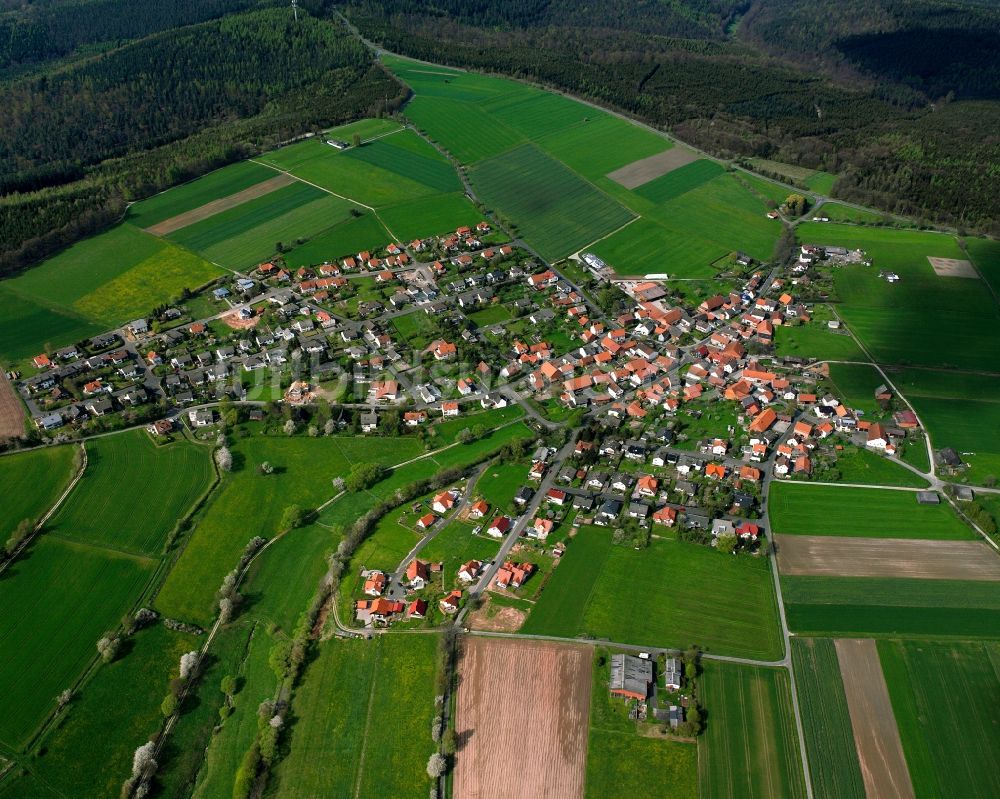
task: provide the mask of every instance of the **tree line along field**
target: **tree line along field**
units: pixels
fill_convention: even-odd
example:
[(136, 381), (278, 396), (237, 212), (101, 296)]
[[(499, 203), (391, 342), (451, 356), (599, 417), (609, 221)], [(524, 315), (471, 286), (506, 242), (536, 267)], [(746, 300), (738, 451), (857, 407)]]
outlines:
[(423, 799), (427, 794), (426, 762), (434, 746), (430, 738), (430, 726), (435, 713), (434, 696), (437, 635), (385, 635), (370, 641), (336, 640), (322, 644), (317, 658), (309, 664), (291, 709), (296, 721), (292, 730), (288, 753), (277, 769), (271, 794), (281, 799), (319, 796), (393, 796)]
[[(155, 599), (155, 607), (167, 615), (205, 625), (212, 619), (214, 596), (225, 574), (235, 567), (246, 544), (253, 536), (274, 537), (286, 507), (294, 504), (306, 509), (314, 508), (334, 495), (333, 478), (346, 476), (353, 462), (376, 462), (386, 465), (419, 454), (419, 443), (414, 440), (366, 439), (364, 451), (346, 455), (335, 440), (256, 435), (239, 441), (233, 445), (234, 468), (200, 514), (190, 537)], [(257, 468), (266, 461), (274, 467), (274, 474), (261, 474)]]
[(12, 362), (20, 361), (43, 350), (66, 345), (131, 320), (178, 295), (183, 288), (195, 288), (221, 275), (220, 269), (192, 253), (143, 232), (128, 224), (121, 225), (74, 245), (19, 276), (0, 283), (0, 295), (8, 312), (0, 323), (0, 358)]
[[(851, 265), (834, 270), (840, 314), (880, 364), (941, 366), (978, 370), (991, 361), (995, 348), (992, 333), (1000, 319), (1000, 308), (980, 280), (955, 277), (938, 277), (928, 261), (928, 256), (961, 259), (967, 258), (952, 236), (945, 234), (917, 231), (862, 227), (839, 224), (804, 223), (795, 230), (801, 242), (863, 249), (873, 260), (873, 266)], [(902, 279), (893, 285), (878, 277), (879, 270), (892, 270)], [(967, 321), (963, 324), (928, 324), (928, 319), (959, 318)]]
[(26, 519), (36, 523), (53, 505), (73, 477), (74, 446), (61, 446), (41, 449), (0, 458), (0, 483), (3, 487), (4, 499), (0, 506), (0, 541), (6, 542), (17, 526)]
[(1000, 705), (1000, 649), (996, 643), (937, 643), (880, 640), (878, 650), (915, 795), (949, 797), (994, 796), (1000, 794), (1000, 726), (997, 721), (997, 709)]
[(783, 670), (708, 661), (702, 661), (704, 671), (699, 680), (700, 698), (707, 711), (706, 727), (699, 739), (699, 796), (703, 798), (756, 796), (804, 797), (805, 790), (787, 673)]
[(792, 638), (791, 651), (802, 718), (804, 735), (814, 795), (836, 799), (866, 799), (837, 653), (832, 640)]
[[(643, 552), (612, 544), (610, 530), (584, 527), (572, 540), (523, 627), (521, 632), (571, 638), (579, 635), (641, 645), (683, 647), (697, 643), (710, 653), (765, 659), (781, 658), (782, 649), (773, 584), (766, 559), (726, 558), (700, 546), (656, 539)], [(656, 614), (636, 614), (637, 601), (657, 608)], [(698, 585), (712, 584), (712, 602), (705, 603)], [(636, 584), (644, 586), (641, 598), (635, 591)]]
[(1000, 638), (1000, 586), (996, 582), (932, 579), (787, 576), (780, 578), (789, 628), (801, 635), (826, 635), (842, 637), (865, 637)]
[(771, 487), (769, 513), (774, 531), (782, 534), (954, 540), (975, 539), (979, 536), (957, 516), (947, 502), (936, 505), (922, 505), (917, 502), (916, 492), (886, 489), (825, 486), (794, 482), (777, 482)]
[[(158, 450), (152, 447), (143, 431), (102, 438), (88, 450), (98, 454), (51, 523), (20, 558), (9, 566), (0, 581), (0, 602), (19, 611), (0, 618), (0, 706), (3, 710), (0, 741), (18, 748), (54, 706), (55, 696), (72, 685), (96, 653), (95, 643), (105, 631), (116, 627), (122, 616), (132, 608), (156, 571), (157, 559), (141, 554), (142, 544), (136, 544), (134, 553), (117, 548), (116, 531), (143, 518), (137, 514), (137, 497), (148, 497), (150, 485), (159, 485), (148, 529), (126, 543), (160, 541), (209, 484), (208, 453), (191, 445), (179, 443)], [(130, 465), (131, 469), (115, 474), (116, 463)], [(56, 470), (49, 479), (60, 482), (65, 477)], [(114, 498), (114, 504), (101, 504), (106, 497)]]

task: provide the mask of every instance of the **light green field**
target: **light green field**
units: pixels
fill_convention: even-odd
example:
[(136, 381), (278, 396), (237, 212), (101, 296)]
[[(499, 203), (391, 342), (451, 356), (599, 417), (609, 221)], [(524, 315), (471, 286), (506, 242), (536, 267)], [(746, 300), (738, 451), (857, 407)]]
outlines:
[(886, 214), (855, 208), (833, 202), (826, 202), (817, 210), (816, 215), (826, 217), (835, 222), (852, 222), (866, 224), (873, 224), (881, 222), (887, 218)]
[[(342, 451), (336, 439), (284, 438), (257, 435), (238, 441), (232, 448), (236, 467), (210, 500), (206, 509), (197, 521), (190, 538), (155, 600), (156, 607), (167, 615), (207, 625), (211, 618), (213, 599), (224, 575), (235, 566), (246, 543), (255, 536), (273, 537), (286, 507), (296, 504), (303, 508), (314, 508), (335, 493), (331, 482), (334, 477), (346, 475), (353, 460)], [(365, 450), (358, 452), (357, 461), (388, 464), (417, 455), (419, 443), (406, 439), (365, 439)], [(275, 474), (260, 475), (257, 467), (266, 460), (275, 467)]]
[[(893, 486), (925, 488), (929, 485), (927, 481), (897, 463), (866, 448), (847, 445), (843, 450), (836, 452), (836, 469), (839, 473), (839, 480), (845, 483), (864, 484), (875, 486)], [(820, 482), (828, 482), (829, 475), (819, 472), (814, 472), (815, 479)], [(917, 451), (922, 447), (922, 442), (914, 442), (908, 445)]]
[(26, 519), (36, 522), (47, 512), (59, 497), (71, 479), (74, 450), (73, 446), (63, 446), (42, 449), (0, 458), (0, 483), (3, 487), (4, 499), (0, 506), (0, 543), (6, 542), (20, 522)]
[(697, 159), (633, 189), (634, 193), (653, 203), (660, 204), (679, 197), (687, 192), (699, 187), (716, 177), (724, 173), (723, 167), (717, 162), (706, 159)]
[(787, 674), (784, 670), (703, 661), (704, 672), (700, 678), (700, 698), (708, 713), (706, 729), (699, 739), (699, 796), (705, 799), (720, 797), (804, 797), (805, 791)]
[(123, 324), (176, 297), (184, 287), (195, 288), (222, 274), (221, 270), (126, 223), (74, 245), (14, 279), (0, 282), (0, 295), (8, 312), (0, 323), (0, 356), (14, 360), (68, 344), (112, 326)]
[(772, 160), (760, 158), (752, 158), (751, 161), (754, 166), (762, 170), (778, 174), (791, 180), (804, 183), (816, 174), (816, 170)]
[(211, 202), (237, 193), (274, 177), (274, 171), (250, 161), (244, 161), (218, 169), (199, 178), (175, 187), (133, 205), (129, 208), (127, 220), (138, 228), (146, 228)]
[(987, 281), (995, 295), (1000, 295), (1000, 242), (989, 239), (967, 239), (967, 251), (969, 257), (983, 278)]
[[(873, 259), (873, 267), (847, 266), (835, 270), (835, 285), (841, 301), (839, 309), (841, 315), (880, 363), (907, 365), (947, 366), (980, 371), (983, 364), (994, 360), (995, 342), (990, 333), (1000, 321), (1000, 308), (979, 280), (951, 277), (937, 277), (927, 259), (931, 256), (961, 259), (964, 255), (951, 236), (929, 232), (859, 227), (839, 224), (805, 223), (796, 229), (801, 242), (861, 248)], [(949, 316), (970, 320), (968, 324), (940, 326), (926, 323), (928, 319)], [(878, 271), (887, 269), (898, 273), (902, 279), (893, 285), (879, 278)]]
[(100, 668), (71, 705), (68, 720), (44, 740), (44, 752), (35, 763), (35, 767), (49, 784), (64, 796), (85, 796), (97, 799), (115, 799), (119, 797), (123, 776), (129, 773), (135, 747), (158, 730), (162, 720), (160, 704), (168, 689), (170, 678), (177, 676), (180, 655), (199, 646), (197, 637), (171, 631), (159, 624), (138, 633), (130, 640), (117, 660)]
[[(655, 539), (647, 550), (639, 551), (611, 544), (611, 530), (584, 527), (571, 542), (522, 630), (528, 633), (573, 637), (580, 634), (640, 645), (680, 647), (698, 644), (711, 653), (764, 659), (779, 658), (782, 650), (773, 587), (768, 564), (764, 558), (728, 558), (702, 546)], [(638, 600), (658, 609), (656, 614), (635, 614), (634, 607)], [(713, 600), (706, 604), (697, 586), (711, 583)], [(641, 596), (633, 587), (641, 584)]]
[(781, 580), (789, 628), (801, 634), (846, 637), (955, 638), (1000, 638), (1000, 584), (987, 582), (943, 580), (785, 576)]
[(483, 201), (514, 221), (520, 232), (543, 256), (554, 260), (565, 256), (628, 222), (632, 216), (626, 209), (582, 179), (570, 170), (531, 145), (524, 145), (499, 157), (481, 162), (471, 172), (471, 179)]
[(475, 164), (485, 159), (496, 156), (524, 142), (525, 137), (478, 105), (451, 97), (435, 97), (419, 95), (406, 107), (405, 113), (415, 126), (462, 163)]
[(892, 371), (891, 377), (913, 406), (930, 434), (934, 448), (953, 447), (970, 466), (967, 479), (974, 483), (981, 483), (987, 476), (1000, 474), (1000, 378), (987, 375), (918, 369)]
[(781, 534), (953, 540), (974, 539), (977, 535), (962, 522), (945, 501), (938, 505), (919, 505), (916, 498), (916, 492), (885, 489), (821, 486), (789, 482), (777, 482), (770, 487), (769, 512), (774, 531)]
[(405, 130), (357, 148), (351, 148), (343, 153), (344, 157), (375, 166), (395, 175), (421, 184), (434, 192), (445, 193), (462, 191), (462, 185), (453, 166), (434, 146), (410, 130)]
[(452, 193), (429, 198), (415, 200), (399, 205), (386, 208), (380, 211), (381, 219), (400, 241), (408, 241), (418, 238), (427, 238), (452, 231), (461, 226), (473, 227), (484, 218), (471, 202), (461, 193)]
[(683, 278), (712, 277), (719, 271), (713, 263), (730, 252), (721, 246), (698, 236), (681, 234), (647, 218), (640, 218), (635, 222), (616, 232), (590, 249), (622, 275), (668, 274)]
[(608, 689), (610, 652), (599, 648), (595, 654), (591, 700), (585, 796), (594, 799), (609, 797), (650, 795), (667, 799), (695, 799), (698, 795), (697, 747), (692, 744), (640, 736), (636, 722), (627, 718), (623, 703), (609, 694)]
[(316, 265), (329, 261), (337, 261), (362, 251), (376, 251), (391, 242), (391, 238), (376, 216), (371, 212), (364, 212), (361, 217), (348, 219), (313, 237), (303, 245), (297, 246), (285, 255), (286, 264), (293, 268)]
[(1000, 795), (1000, 726), (997, 722), (997, 709), (1000, 705), (1000, 648), (995, 644), (933, 644), (922, 642), (878, 641), (878, 650), (916, 796), (963, 797)]
[(814, 321), (809, 323), (795, 326), (782, 325), (775, 328), (774, 338), (776, 353), (783, 356), (791, 356), (824, 360), (867, 360), (867, 357), (846, 330), (834, 331), (829, 329), (824, 321)]
[(534, 139), (538, 146), (586, 178), (594, 180), (630, 163), (659, 153), (671, 148), (674, 144), (664, 137), (647, 129), (596, 109), (589, 109), (589, 116), (587, 121)]
[(833, 641), (829, 639), (806, 639), (794, 638), (791, 648), (802, 721), (814, 795), (833, 799), (865, 799), (865, 791), (857, 756), (852, 728), (839, 663)]
[(354, 134), (359, 135), (364, 143), (371, 139), (400, 129), (400, 124), (393, 119), (385, 118), (370, 118), (360, 120), (336, 127), (324, 131), (324, 138), (343, 140), (352, 145)]
[(878, 415), (880, 410), (875, 399), (875, 389), (887, 382), (872, 365), (834, 363), (829, 366), (830, 378), (834, 385), (836, 394), (848, 408), (863, 411), (866, 416)]
[(320, 645), (319, 655), (306, 669), (291, 708), (296, 719), (287, 756), (279, 763), (274, 776), (274, 795), (280, 799), (308, 798), (318, 796), (388, 796), (425, 799), (430, 784), (424, 768), (434, 747), (428, 732), (435, 713), (434, 699), (437, 635), (379, 636), (373, 641), (332, 641)]
[(154, 561), (44, 535), (4, 573), (0, 586), (0, 607), (17, 609), (16, 613), (0, 614), (0, 743), (17, 748), (55, 707), (55, 696), (72, 685), (85, 667), (96, 655), (95, 643), (105, 631), (116, 627), (124, 614), (129, 611), (156, 566)]
[(181, 442), (159, 447), (154, 445), (144, 430), (91, 440), (87, 445), (88, 465), (83, 477), (47, 527), (49, 534), (123, 551), (131, 554), (155, 556), (161, 553), (168, 534), (198, 498), (208, 489), (213, 472), (208, 449)]

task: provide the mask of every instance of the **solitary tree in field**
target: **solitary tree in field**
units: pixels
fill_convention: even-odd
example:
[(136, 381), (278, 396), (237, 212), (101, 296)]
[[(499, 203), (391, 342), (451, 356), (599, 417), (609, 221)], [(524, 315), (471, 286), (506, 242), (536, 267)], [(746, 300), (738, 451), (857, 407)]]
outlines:
[(324, 425), (324, 431), (325, 435), (332, 435), (336, 430), (336, 422), (332, 419), (328, 419)]
[(362, 143), (361, 137), (359, 133), (354, 133), (352, 140), (354, 147), (360, 147)]
[(285, 423), (283, 427), (285, 434), (290, 436), (295, 433), (297, 428), (296, 424), (293, 419), (288, 419)]
[(198, 655), (197, 651), (192, 651), (186, 653), (181, 656), (179, 666), (180, 677), (185, 680), (191, 678), (194, 674), (197, 668), (198, 662)]
[(109, 663), (114, 660), (120, 646), (120, 642), (119, 637), (111, 633), (107, 633), (97, 643), (97, 649), (104, 663)]

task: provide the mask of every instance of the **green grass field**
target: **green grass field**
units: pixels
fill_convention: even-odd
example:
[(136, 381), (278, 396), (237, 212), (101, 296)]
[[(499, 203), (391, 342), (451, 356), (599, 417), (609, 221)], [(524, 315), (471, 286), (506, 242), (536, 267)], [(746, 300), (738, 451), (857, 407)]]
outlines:
[(632, 216), (626, 209), (582, 179), (569, 169), (534, 146), (524, 145), (501, 156), (481, 162), (470, 173), (471, 179), (483, 201), (514, 221), (522, 235), (546, 257), (553, 260), (564, 257), (626, 223)]
[(35, 768), (51, 786), (66, 796), (87, 796), (96, 799), (114, 799), (119, 796), (124, 775), (129, 773), (135, 748), (157, 731), (162, 720), (160, 703), (168, 688), (170, 679), (177, 675), (180, 655), (199, 646), (197, 637), (171, 631), (159, 624), (141, 631), (125, 644), (117, 660), (101, 667), (70, 706), (68, 719), (44, 740), (44, 752), (35, 762)]
[(0, 507), (0, 540), (5, 543), (19, 523), (26, 519), (37, 522), (57, 500), (72, 477), (74, 450), (73, 446), (61, 446), (13, 455), (0, 458), (0, 483), (4, 490), (4, 499)]
[(421, 184), (434, 192), (445, 193), (461, 191), (462, 186), (454, 167), (433, 146), (412, 131), (405, 130), (358, 148), (352, 147), (344, 153), (345, 157), (373, 165), (402, 178), (409, 179)]
[(295, 183), (183, 228), (169, 235), (170, 240), (201, 254), (206, 258), (232, 268), (245, 268), (254, 265), (274, 253), (277, 241), (290, 246), (300, 239), (309, 239), (350, 218), (350, 211), (356, 205), (303, 183)]
[(825, 322), (811, 322), (806, 324), (791, 326), (784, 325), (776, 327), (774, 339), (776, 354), (784, 356), (791, 356), (824, 360), (868, 360), (866, 356), (851, 336), (845, 331), (835, 331), (828, 329)]
[(710, 662), (703, 662), (704, 672), (700, 679), (701, 700), (707, 711), (706, 728), (699, 740), (699, 796), (705, 799), (720, 797), (803, 797), (805, 791), (787, 674), (783, 670)]
[(833, 641), (829, 639), (796, 639), (792, 640), (791, 648), (813, 791), (815, 795), (833, 799), (865, 799), (865, 791), (857, 756), (852, 728), (838, 660)]
[(72, 686), (84, 667), (96, 656), (95, 644), (105, 631), (116, 627), (124, 614), (129, 611), (154, 569), (156, 562), (53, 537), (43, 535), (0, 578), (0, 607), (18, 610), (0, 615), (0, 742), (13, 747), (21, 745), (49, 712), (55, 708), (55, 696)]
[(659, 204), (676, 198), (724, 173), (724, 168), (717, 162), (706, 159), (698, 159), (639, 186), (632, 190), (638, 195), (651, 202)]
[(974, 265), (993, 290), (994, 294), (1000, 294), (1000, 243), (994, 240), (986, 239), (967, 239), (968, 254)]
[(513, 499), (518, 489), (525, 484), (530, 466), (526, 461), (519, 462), (497, 462), (493, 464), (485, 471), (476, 484), (476, 492), (492, 506), (509, 512), (514, 509)]
[(295, 247), (285, 255), (286, 264), (293, 268), (316, 265), (328, 261), (340, 261), (343, 257), (354, 255), (363, 250), (376, 251), (391, 242), (391, 237), (374, 214), (366, 211), (359, 217), (340, 222), (329, 229), (311, 238), (304, 244)]
[(181, 442), (159, 447), (154, 445), (144, 430), (91, 440), (87, 445), (88, 465), (83, 477), (48, 526), (50, 534), (133, 554), (155, 556), (161, 554), (168, 534), (198, 498), (208, 489), (213, 472), (208, 449)]
[(878, 650), (916, 796), (963, 797), (1000, 795), (1000, 726), (997, 719), (997, 709), (1000, 705), (1000, 650), (996, 644), (935, 644), (920, 642), (878, 641)]
[[(876, 486), (895, 486), (924, 488), (928, 486), (927, 481), (891, 460), (865, 448), (847, 446), (844, 450), (837, 452), (836, 468), (840, 473), (840, 480), (846, 483), (865, 484)], [(921, 447), (920, 442), (914, 442), (908, 446), (919, 453)]]
[(47, 349), (60, 347), (113, 326), (123, 324), (176, 297), (184, 287), (193, 289), (222, 274), (218, 268), (195, 256), (126, 224), (121, 224), (106, 232), (79, 242), (19, 276), (0, 283), (0, 295), (8, 312), (0, 323), (0, 358), (18, 360)]
[(273, 698), (277, 681), (268, 663), (268, 654), (275, 640), (267, 634), (264, 624), (256, 624), (252, 630), (249, 645), (245, 651), (238, 673), (231, 675), (237, 678), (240, 689), (236, 695), (234, 712), (225, 722), (220, 730), (213, 738), (205, 756), (205, 762), (193, 795), (197, 799), (228, 799), (232, 798), (234, 778), (244, 754), (250, 747), (257, 733), (257, 709), (262, 702)]
[(675, 232), (656, 222), (645, 218), (640, 219), (598, 243), (590, 249), (622, 275), (640, 275), (665, 273), (675, 276), (690, 278), (714, 276), (719, 270), (713, 264), (728, 253), (727, 249), (699, 236)]
[(462, 163), (475, 164), (485, 159), (499, 155), (523, 142), (525, 137), (478, 105), (453, 97), (429, 96), (419, 95), (405, 108), (405, 113), (415, 126)]
[(809, 485), (805, 483), (778, 482), (772, 486), (769, 501), (769, 511), (774, 532), (785, 534), (818, 535), (894, 538), (949, 539), (954, 540), (977, 538), (976, 534), (961, 521), (946, 502), (936, 505), (919, 505), (915, 492), (873, 488), (857, 488)]
[[(213, 598), (223, 576), (235, 566), (246, 543), (255, 536), (273, 537), (286, 506), (296, 504), (304, 508), (314, 508), (335, 493), (330, 481), (335, 477), (345, 475), (354, 460), (389, 464), (418, 454), (419, 443), (405, 439), (364, 439), (364, 450), (358, 450), (355, 459), (345, 454), (337, 439), (283, 438), (257, 435), (237, 442), (232, 448), (237, 467), (211, 498), (205, 511), (197, 520), (190, 538), (155, 600), (156, 607), (167, 615), (205, 625), (211, 620)], [(261, 476), (256, 468), (265, 460), (275, 467), (275, 474)]]
[(250, 161), (244, 161), (215, 170), (202, 177), (175, 187), (135, 204), (129, 208), (127, 220), (138, 228), (145, 228), (200, 207), (215, 200), (230, 196), (274, 177), (275, 173), (270, 169)]
[[(779, 658), (782, 650), (773, 587), (766, 559), (728, 558), (705, 547), (655, 539), (648, 549), (640, 551), (611, 544), (611, 530), (584, 527), (572, 541), (523, 628), (523, 632), (571, 637), (581, 634), (641, 645), (683, 647), (698, 643), (711, 653), (766, 659)], [(637, 601), (658, 609), (656, 614), (635, 613)], [(712, 601), (705, 602), (700, 585), (712, 584)]]
[[(839, 312), (880, 363), (911, 365), (946, 366), (976, 370), (991, 359), (995, 347), (989, 333), (1000, 320), (1000, 308), (978, 280), (937, 276), (927, 260), (928, 256), (963, 259), (964, 255), (952, 236), (930, 232), (860, 227), (840, 224), (806, 223), (796, 229), (801, 242), (861, 248), (873, 259), (873, 267), (849, 266), (835, 270), (835, 285), (841, 301)], [(926, 323), (929, 316), (952, 314), (971, 321), (964, 325), (950, 325), (942, 329)], [(885, 268), (901, 275), (901, 281), (892, 285), (877, 276)]]
[(698, 795), (697, 747), (692, 744), (645, 737), (637, 731), (636, 722), (628, 719), (619, 700), (611, 697), (608, 691), (609, 667), (609, 651), (598, 648), (593, 669), (585, 796), (594, 799), (609, 797), (650, 795), (667, 799), (695, 799)]
[(846, 637), (925, 637), (1000, 638), (1000, 585), (988, 582), (941, 580), (783, 576), (782, 589), (789, 628), (801, 634)]
[(893, 370), (891, 377), (913, 406), (930, 434), (934, 448), (954, 447), (970, 467), (966, 477), (970, 482), (980, 483), (989, 475), (1000, 476), (1000, 395), (1000, 378), (988, 375), (920, 369)]
[(322, 644), (317, 658), (309, 664), (294, 698), (292, 712), (296, 720), (291, 735), (289, 752), (276, 769), (273, 792), (280, 799), (290, 799), (320, 796), (389, 796), (425, 799), (430, 784), (424, 769), (434, 746), (428, 734), (433, 717), (437, 635), (381, 636), (372, 641), (334, 641)]
[(489, 561), (496, 557), (499, 547), (499, 542), (484, 536), (472, 535), (473, 524), (455, 521), (450, 523), (440, 532), (420, 551), (419, 557), (430, 562), (444, 562), (444, 587), (446, 591), (460, 586), (457, 577), (457, 572), (463, 564), (471, 560)]
[(380, 217), (400, 241), (409, 241), (416, 238), (425, 238), (446, 233), (462, 226), (474, 226), (484, 218), (471, 202), (462, 193), (458, 192), (427, 198), (423, 198), (380, 210)]
[(864, 364), (846, 364), (834, 363), (829, 365), (830, 377), (836, 394), (847, 407), (861, 411), (867, 416), (878, 415), (880, 411), (874, 395), (875, 389), (887, 382), (873, 366)]
[(887, 214), (854, 208), (834, 202), (825, 202), (815, 214), (826, 217), (833, 222), (850, 222), (864, 224), (875, 224), (887, 219)]

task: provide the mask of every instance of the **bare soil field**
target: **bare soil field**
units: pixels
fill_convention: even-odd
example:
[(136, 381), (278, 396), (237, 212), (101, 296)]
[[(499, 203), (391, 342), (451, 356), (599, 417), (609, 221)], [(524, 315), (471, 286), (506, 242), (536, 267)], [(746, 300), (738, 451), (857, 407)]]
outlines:
[(696, 160), (698, 156), (692, 151), (676, 144), (674, 147), (661, 153), (638, 160), (611, 172), (606, 176), (628, 189), (633, 189)]
[(294, 183), (295, 179), (286, 173), (279, 173), (274, 177), (236, 193), (205, 204), (201, 206), (158, 223), (145, 229), (149, 233), (159, 236), (164, 236), (251, 200), (265, 195), (285, 186)]
[(847, 700), (852, 729), (866, 793), (868, 799), (913, 799), (914, 792), (875, 643), (871, 640), (841, 639), (834, 641)]
[(942, 277), (956, 277), (978, 279), (980, 276), (970, 261), (966, 260), (932, 257), (928, 256), (928, 259), (936, 274)]
[(471, 629), (494, 632), (515, 632), (519, 630), (527, 617), (527, 613), (517, 608), (510, 607), (492, 606), (488, 600), (481, 608), (468, 616), (468, 625)]
[(1000, 581), (1000, 558), (982, 541), (925, 540), (814, 536), (776, 535), (775, 540), (779, 569), (783, 575), (797, 575), (864, 577), (882, 577)]
[(255, 328), (260, 320), (260, 317), (255, 315), (249, 319), (241, 319), (238, 313), (235, 312), (221, 317), (221, 321), (229, 327), (233, 329), (246, 329)]
[(0, 439), (18, 437), (24, 433), (24, 424), (25, 410), (13, 385), (4, 374), (0, 371)]
[(516, 795), (536, 799), (571, 799), (583, 797), (584, 791), (591, 683), (592, 649), (584, 646), (479, 637), (467, 638), (460, 666), (455, 727), (459, 741), (454, 777), (454, 799), (507, 799)]

